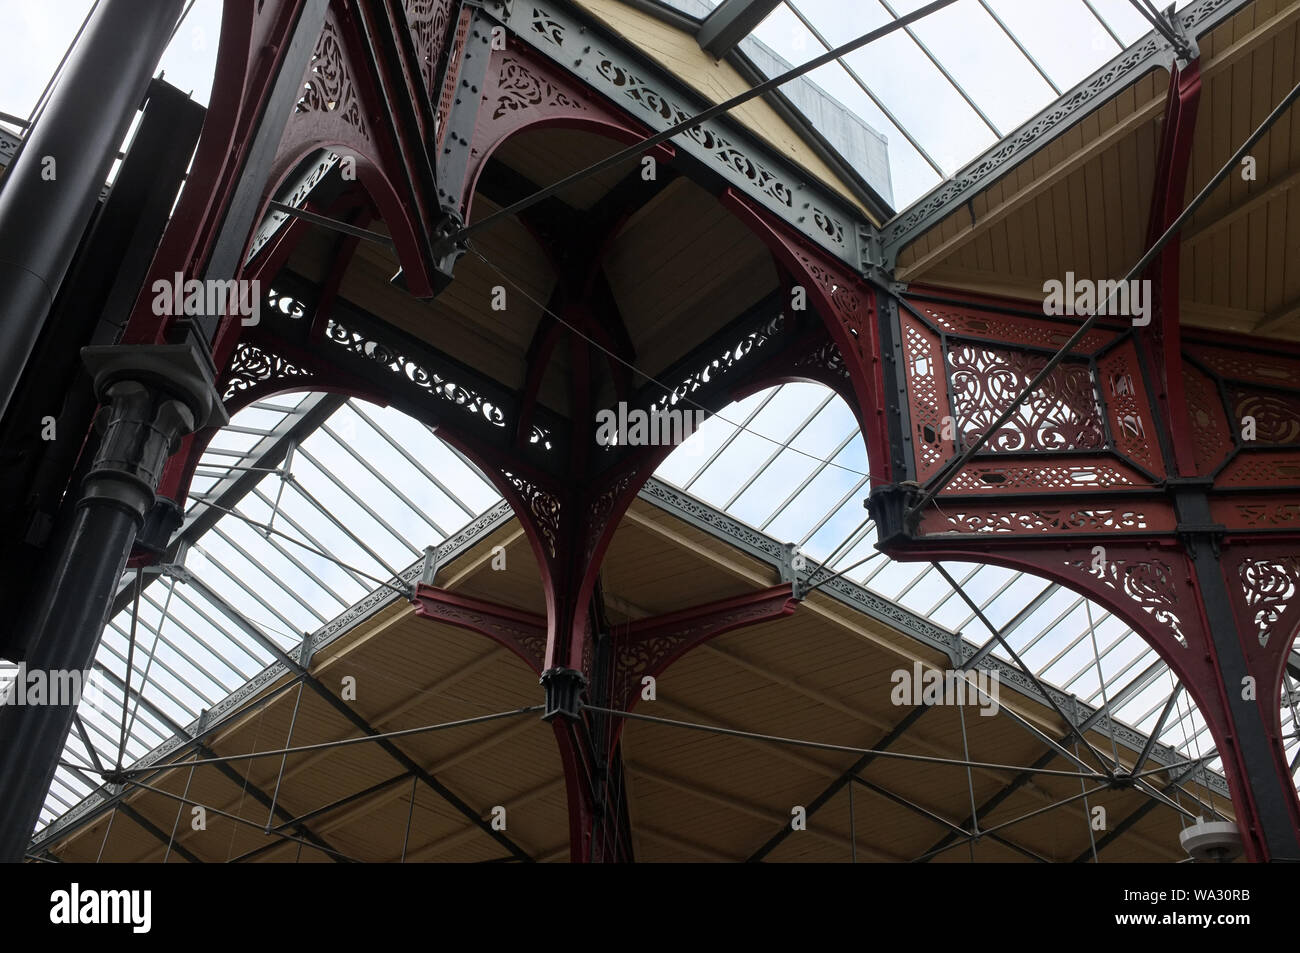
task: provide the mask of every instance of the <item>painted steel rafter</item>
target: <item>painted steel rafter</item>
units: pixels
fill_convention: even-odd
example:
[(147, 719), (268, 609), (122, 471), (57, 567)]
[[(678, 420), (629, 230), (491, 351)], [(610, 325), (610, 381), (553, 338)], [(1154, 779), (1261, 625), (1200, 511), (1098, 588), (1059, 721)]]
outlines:
[[(257, 482), (274, 468), (274, 461), (280, 457), (287, 443), (306, 439), (328, 414), (318, 400), (327, 402), (327, 407), (337, 407), (343, 400), (332, 395), (318, 396), (304, 402), (305, 412), (297, 415), (291, 414), (284, 418), (273, 434), (262, 440), (249, 455), (241, 457), (248, 465), (233, 474), (230, 478), (217, 484), (205, 498), (209, 500), (221, 499), (235, 507), (239, 505), (239, 500), (250, 491), (268, 507), (272, 502), (257, 489)], [(163, 620), (181, 633), (180, 644), (155, 630), (149, 630), (180, 660), (179, 664), (189, 667), (188, 672), (203, 672), (209, 666), (197, 662), (185, 648), (189, 645), (198, 645), (215, 658), (229, 657), (230, 648), (226, 646), (217, 648), (206, 643), (200, 635), (174, 618), (168, 617)], [(219, 612), (220, 603), (187, 593), (187, 587), (181, 586), (176, 590), (181, 603), (188, 607), (187, 611), (195, 613), (217, 633), (238, 649), (241, 642), (248, 642), (247, 634), (230, 636), (228, 622), (224, 625), (207, 613), (216, 608)], [(218, 535), (224, 535), (216, 523), (217, 519), (225, 515), (225, 509), (218, 507), (207, 507), (197, 502), (191, 509), (191, 522), (178, 536), (187, 542), (200, 540), (203, 528), (213, 528)], [(220, 563), (214, 563), (226, 578), (222, 583), (222, 588), (232, 585), (260, 603), (273, 615), (278, 615), (274, 604), (267, 604), (257, 592), (252, 592), (237, 576), (229, 575), (227, 568)], [(173, 666), (160, 659), (156, 661), (160, 676), (174, 685), (179, 681), (182, 686), (187, 684), (184, 671), (176, 671)], [(276, 552), (296, 563), (301, 571), (307, 571), (301, 562), (293, 559), (293, 550), (287, 550), (277, 544), (275, 536), (265, 540), (273, 556)], [(194, 717), (194, 708), (160, 687), (159, 689), (169, 700), (190, 717)], [(286, 527), (301, 534), (304, 530), (296, 523), (291, 512), (283, 515)], [(465, 512), (471, 512), (471, 507), (448, 490), (448, 499), (453, 501)], [(202, 699), (202, 694), (192, 686), (181, 689), (181, 694), (189, 693), (190, 699)], [(256, 671), (263, 666), (265, 658), (252, 653)], [(490, 523), (501, 514), (497, 511), (490, 511), (484, 516)], [(142, 720), (132, 733), (133, 737), (149, 725)], [(267, 674), (264, 669), (262, 674), (253, 676), (252, 683), (261, 683)], [(166, 565), (166, 572), (185, 573), (180, 567)], [(353, 580), (368, 588), (373, 584), (353, 575)], [(336, 604), (342, 606), (347, 604), (347, 600), (334, 593)], [(378, 430), (379, 438), (393, 446), (392, 439)], [(288, 620), (282, 618), (281, 623), (292, 632), (296, 629)], [(144, 738), (144, 747), (146, 751), (157, 743)], [(112, 646), (105, 642), (101, 647), (101, 652), (112, 652)], [(217, 684), (224, 684), (227, 690), (233, 686), (217, 677)], [(154, 609), (161, 611), (165, 606), (150, 602)], [(149, 601), (149, 588), (145, 589), (145, 600)], [(322, 583), (322, 588), (329, 592), (333, 591)], [(312, 505), (313, 512), (319, 512), (317, 505)], [(116, 747), (117, 741), (115, 737), (111, 742)], [(154, 573), (147, 577), (151, 581)]]
[(702, 49), (719, 59), (726, 56), (780, 4), (783, 0), (724, 0), (703, 20), (697, 34), (697, 40)]
[[(193, 745), (225, 725), (228, 720), (249, 710), (248, 706), (261, 707), (298, 682), (292, 668), (277, 660), (266, 666), (252, 679), (245, 682), (213, 706), (188, 727), (179, 726), (145, 697), (141, 703), (175, 733), (129, 767), (134, 772), (157, 765), (167, 759), (183, 756)], [(370, 593), (339, 616), (312, 633), (308, 643), (312, 652), (318, 651), (399, 598), (394, 590), (382, 588)], [(50, 823), (37, 836), (33, 843), (43, 849), (65, 834), (69, 828), (87, 823), (118, 802), (121, 796), (101, 788), (85, 798), (73, 809)], [(512, 516), (507, 505), (500, 502), (437, 548), (439, 563), (443, 565)], [(399, 574), (409, 583), (415, 583), (424, 567), (422, 558)], [(271, 694), (262, 694), (266, 688), (288, 676), (289, 681)], [(105, 675), (115, 684), (121, 685), (121, 680), (110, 672)], [(204, 757), (214, 756), (210, 749), (204, 748)]]
[[(189, 730), (175, 722), (160, 709), (147, 699), (133, 691), (132, 695), (156, 717), (172, 729), (176, 736), (187, 743), (192, 743), (197, 756), (203, 758), (216, 757), (215, 753), (201, 738), (205, 719), (200, 717), (197, 727), (199, 731), (192, 735)], [(288, 821), (294, 816), (280, 805), (273, 806), (272, 798), (228, 763), (216, 764), (216, 770), (260, 804)], [(299, 824), (294, 827), (304, 839), (325, 851), (336, 860), (341, 855), (335, 848), (304, 824)], [(125, 683), (110, 672), (105, 672), (106, 677), (120, 691), (126, 688)], [(115, 804), (127, 794), (120, 783), (113, 783), (119, 790), (114, 793), (110, 787), (109, 792), (113, 794)], [(132, 777), (138, 774), (137, 766), (133, 765), (130, 771)]]
[[(203, 863), (203, 860), (183, 845), (174, 843), (174, 838), (169, 836), (146, 817), (136, 810), (129, 803), (121, 802), (116, 808), (133, 821), (154, 839), (167, 846), (169, 851), (173, 851), (190, 863)], [(73, 768), (71, 770), (89, 787), (94, 788), (99, 784), (83, 771)]]
[[(389, 604), (398, 597), (391, 590), (379, 590), (341, 617), (322, 629), (336, 637), (346, 631), (349, 626), (365, 618), (383, 605)], [(256, 693), (256, 686), (264, 685), (278, 677), (291, 673), (292, 668), (278, 661), (269, 666), (257, 679), (228, 699), (216, 705), (208, 717), (216, 718), (235, 709), (241, 698), (253, 697)], [(711, 511), (711, 517), (706, 524), (714, 534), (719, 533), (734, 544), (752, 540), (752, 532), (717, 511)], [(51, 825), (37, 840), (36, 847), (48, 846), (58, 832), (65, 831), (66, 825), (76, 817), (86, 814), (86, 807), (82, 805), (79, 810)], [(664, 485), (653, 481), (642, 492), (642, 496), (663, 507), (665, 495), (676, 494)], [(178, 732), (176, 738), (144, 759), (144, 763), (156, 763), (170, 751), (175, 751), (189, 735)], [(760, 558), (774, 565), (780, 563), (782, 548), (777, 542), (764, 540), (770, 544), (759, 551)], [(418, 579), (424, 563), (422, 559), (403, 572), (403, 576), (412, 582)], [(503, 505), (497, 507), (495, 519), (489, 521), (485, 528), (493, 527), (501, 520), (509, 517), (509, 511)], [(1172, 762), (1176, 757), (1172, 751), (1161, 746), (1155, 750), (1157, 759)], [(853, 585), (841, 579), (836, 587), (831, 587), (831, 594), (843, 596), (843, 591)], [(439, 564), (443, 564), (454, 555), (456, 548), (442, 553)], [(935, 644), (949, 646), (950, 640), (946, 636), (935, 640)], [(690, 508), (697, 517), (703, 512), (696, 501)], [(460, 544), (464, 545), (479, 535), (477, 531)], [(898, 625), (897, 607), (892, 614), (893, 624)], [(116, 800), (105, 801), (101, 795), (98, 801), (101, 807)], [(917, 617), (915, 625), (929, 625)], [(1145, 746), (1147, 739), (1135, 736), (1142, 743), (1138, 746)], [(888, 604), (881, 599), (878, 604), (883, 608)], [(319, 648), (322, 644), (313, 639), (314, 647)], [(684, 515), (670, 506), (669, 511)], [(728, 530), (737, 535), (731, 537)], [(912, 627), (904, 626), (904, 632)], [(97, 800), (93, 794), (91, 801)]]
[[(296, 660), (198, 577), (191, 574), (186, 581), (209, 602), (216, 606), (246, 634), (268, 651), (280, 664), (295, 675), (338, 713), (367, 736), (381, 734), (350, 706), (321, 683), (310, 671), (310, 644), (305, 642)], [(532, 859), (505, 834), (496, 830), (472, 808), (413, 760), (392, 741), (385, 738), (377, 738), (376, 743), (405, 769), (406, 773), (414, 775), (458, 812), (500, 843), (518, 860)]]

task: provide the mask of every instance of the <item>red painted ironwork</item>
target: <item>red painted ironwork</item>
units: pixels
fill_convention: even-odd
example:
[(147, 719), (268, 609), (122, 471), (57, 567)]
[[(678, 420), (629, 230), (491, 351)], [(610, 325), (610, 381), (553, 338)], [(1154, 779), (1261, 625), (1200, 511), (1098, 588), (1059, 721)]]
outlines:
[(449, 51), (444, 62), (446, 77), (441, 89), (436, 98), (437, 103), (436, 116), (437, 141), (439, 146), (443, 144), (447, 127), (446, 122), (455, 98), (455, 92), (458, 86), (460, 66), (468, 36), (473, 10), (466, 4), (461, 11), (450, 39)]
[[(913, 523), (897, 527), (882, 547), (896, 558), (990, 562), (1052, 579), (1105, 605), (1143, 637), (1181, 679), (1209, 726), (1229, 784), (1248, 859), (1262, 860), (1300, 848), (1300, 808), (1282, 746), (1280, 700), (1283, 669), (1299, 628), (1300, 531), (1300, 353), (1218, 334), (1211, 340), (1180, 328), (1178, 310), (1178, 244), (1174, 241), (1151, 268), (1155, 296), (1149, 326), (1102, 321)], [(925, 288), (901, 312), (916, 480), (923, 486), (1008, 404), (1071, 332), (1074, 321), (1035, 316), (1034, 305)], [(1200, 80), (1195, 64), (1173, 72), (1148, 237), (1158, 237), (1182, 210)], [(1271, 829), (1265, 833), (1261, 798), (1271, 798)], [(1291, 819), (1291, 839), (1276, 826), (1280, 810)], [(1232, 604), (1225, 622), (1222, 599)]]
[[(402, 262), (407, 287), (418, 296), (431, 295), (431, 238), (440, 209), (430, 190), (432, 168), (422, 142), (431, 108), (410, 110), (408, 123), (393, 117), (392, 103), (410, 102), (417, 94), (429, 100), (430, 62), (446, 69), (445, 47), (451, 40), (445, 0), (413, 0), (407, 3), (408, 23), (377, 21), (353, 0), (335, 0), (330, 9), (264, 189), (261, 213), (281, 182), (303, 159), (328, 148), (345, 153), (354, 161), (357, 179), (368, 192), (390, 231)], [(123, 337), (126, 343), (162, 342), (171, 322), (152, 314), (150, 289), (156, 279), (199, 278), (227, 211), (283, 54), (302, 6), (302, 0), (271, 0), (256, 4), (230, 0), (225, 6), (211, 101), (190, 177)], [(418, 61), (409, 63), (399, 42), (397, 63), (376, 63), (361, 35), (363, 20), (372, 30), (409, 31)], [(239, 335), (227, 330), (214, 356), (220, 368)]]
[(813, 310), (823, 319), (838, 353), (838, 360), (846, 367), (856, 400), (852, 401), (862, 425), (873, 483), (888, 483), (892, 477), (884, 394), (884, 379), (874, 291), (864, 279), (765, 212), (755, 207), (732, 189), (727, 189), (719, 200), (768, 246), (774, 258), (795, 284), (805, 289)]
[(259, 123), (260, 108), (269, 94), (302, 5), (302, 0), (270, 0), (259, 5), (231, 1), (223, 5), (222, 26), (210, 102), (189, 177), (124, 334), (124, 343), (155, 343), (163, 341), (167, 324), (151, 312), (151, 288), (156, 279), (171, 281), (177, 271), (187, 278), (199, 277), (239, 179), (247, 149)]
[[(1196, 546), (1220, 545), (1223, 583), (1234, 604), (1248, 675), (1254, 679), (1279, 778), (1292, 790), (1279, 736), (1282, 668), (1300, 625), (1292, 574), (1300, 505), (1295, 502), (1300, 447), (1300, 357), (1225, 337), (1181, 336), (1157, 310), (1151, 321), (1164, 334), (1104, 322), (1084, 339), (1063, 365), (942, 491), (911, 528), (883, 542), (895, 558), (989, 562), (1051, 579), (1108, 607), (1153, 646), (1181, 679), (1210, 727), (1233, 794), (1233, 803), (1252, 860), (1270, 857), (1255, 818), (1257, 777), (1251, 777), (1239, 744), (1240, 716), (1231, 705), (1241, 686), (1224, 683), (1220, 645), (1209, 634), (1210, 605), (1216, 598), (1191, 565)], [(1071, 324), (1026, 314), (1022, 302), (961, 303), (959, 294), (946, 290), (943, 303), (918, 296), (899, 314), (905, 337), (915, 472), (923, 485), (1022, 390)], [(1179, 514), (1180, 493), (1206, 492), (1216, 526), (1190, 526)], [(1251, 442), (1241, 438), (1246, 418), (1254, 422)], [(1181, 395), (1164, 384), (1175, 377), (1186, 389)], [(1300, 802), (1288, 807), (1300, 831)], [(1169, 419), (1170, 408), (1182, 406), (1178, 422)], [(1183, 428), (1182, 450), (1174, 431)]]
[[(1162, 417), (1167, 423), (1177, 470), (1186, 476), (1196, 472), (1194, 440), (1189, 427), (1181, 355), (1179, 293), (1180, 240), (1176, 235), (1165, 247), (1148, 272), (1153, 288), (1152, 308), (1161, 318), (1148, 329), (1153, 345), (1153, 356), (1161, 384), (1157, 397), (1162, 405)], [(1201, 82), (1198, 64), (1194, 62), (1176, 67), (1171, 74), (1147, 236), (1148, 247), (1155, 243), (1182, 211), (1198, 110)]]
[(671, 664), (692, 649), (725, 632), (786, 617), (794, 613), (798, 604), (792, 593), (792, 584), (781, 585), (699, 605), (671, 613), (637, 620), (614, 628), (612, 635), (614, 639), (611, 707), (624, 711), (631, 711), (641, 698), (643, 679), (648, 676), (658, 679)]
[(418, 616), (478, 632), (490, 638), (516, 654), (540, 675), (546, 639), (546, 619), (540, 616), (488, 601), (452, 592), (421, 583), (416, 588), (413, 600)]
[[(649, 130), (624, 112), (593, 92), (581, 81), (555, 68), (554, 64), (512, 39), (505, 49), (492, 52), (482, 97), (482, 105), (470, 148), (470, 160), (461, 192), (460, 208), (467, 221), (478, 180), (488, 159), (509, 138), (523, 132), (547, 128), (562, 128), (589, 131), (628, 146), (650, 136)], [(670, 161), (675, 153), (671, 146), (660, 145), (646, 151), (661, 161)]]
[[(373, 200), (392, 237), (408, 290), (417, 297), (433, 296), (431, 245), (440, 212), (432, 187), (432, 161), (422, 142), (431, 134), (432, 117), (427, 106), (418, 108), (425, 96), (423, 75), (399, 54), (396, 63), (378, 63), (368, 47), (365, 31), (398, 30), (398, 25), (367, 18), (365, 6), (335, 1), (330, 9), (303, 82), (302, 93), (285, 128), (268, 183), (267, 198), (304, 158), (328, 148), (351, 162), (356, 178)], [(398, 102), (416, 105), (407, 113), (390, 105)], [(417, 38), (425, 25), (406, 26)]]

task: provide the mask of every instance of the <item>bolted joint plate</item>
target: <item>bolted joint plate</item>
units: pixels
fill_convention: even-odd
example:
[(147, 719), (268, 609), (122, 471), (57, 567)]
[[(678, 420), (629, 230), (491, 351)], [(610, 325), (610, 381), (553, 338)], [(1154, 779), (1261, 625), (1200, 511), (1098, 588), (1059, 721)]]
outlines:
[(573, 669), (557, 667), (544, 671), (539, 679), (545, 690), (545, 707), (542, 717), (543, 721), (550, 721), (559, 715), (576, 720), (579, 716), (581, 705), (581, 697), (586, 688), (586, 680), (582, 672)]
[(443, 207), (443, 217), (438, 224), (433, 244), (433, 253), (436, 270), (434, 277), (435, 285), (435, 296), (443, 291), (453, 280), (455, 264), (467, 249), (466, 243), (457, 237), (464, 226), (464, 219), (456, 209)]
[(877, 527), (878, 548), (884, 549), (896, 541), (905, 542), (915, 538), (919, 515), (909, 512), (919, 494), (919, 487), (911, 482), (878, 486), (871, 490), (866, 506)]
[(145, 516), (143, 524), (137, 534), (133, 549), (133, 555), (146, 554), (155, 559), (164, 555), (174, 536), (183, 523), (184, 514), (180, 506), (174, 501), (161, 497), (156, 497), (152, 507)]

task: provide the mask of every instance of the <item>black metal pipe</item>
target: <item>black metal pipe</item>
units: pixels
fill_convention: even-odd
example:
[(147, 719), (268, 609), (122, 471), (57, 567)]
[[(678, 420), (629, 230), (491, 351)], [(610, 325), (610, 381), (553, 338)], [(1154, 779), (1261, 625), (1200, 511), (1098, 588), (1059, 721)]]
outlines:
[[(28, 672), (60, 670), (87, 669), (105, 625), (111, 597), (124, 568), (141, 519), (124, 509), (102, 503), (79, 508), (70, 540), (51, 583), (51, 590), (84, 595), (57, 599), (48, 604), (38, 624), (43, 635), (27, 659)], [(76, 709), (71, 705), (25, 705), (0, 708), (0, 823), (0, 862), (20, 862), (35, 827)]]
[(26, 672), (43, 674), (51, 690), (41, 704), (28, 700), (0, 708), (0, 838), (0, 862), (19, 862), (26, 851), (77, 707), (79, 695), (55, 697), (54, 685), (78, 684), (83, 686), (112, 605), (113, 597), (136, 535), (153, 505), (159, 474), (181, 435), (194, 429), (195, 414), (178, 400), (154, 388), (124, 379), (99, 388), (106, 405), (104, 434), (92, 468), (85, 481), (75, 520), (56, 568), (22, 625), (31, 632)]
[(177, 19), (183, 0), (101, 0), (39, 119), (28, 131), (23, 145), (5, 175), (0, 193), (0, 336), (0, 419), (6, 414), (27, 361), (50, 312), (51, 305), (91, 217), (113, 161)]

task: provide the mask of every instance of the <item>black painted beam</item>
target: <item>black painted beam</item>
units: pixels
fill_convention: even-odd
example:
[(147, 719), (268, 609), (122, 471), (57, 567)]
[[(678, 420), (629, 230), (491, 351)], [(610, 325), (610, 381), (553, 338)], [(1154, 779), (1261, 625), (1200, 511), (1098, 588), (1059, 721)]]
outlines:
[(716, 58), (722, 58), (733, 49), (748, 35), (780, 4), (781, 0), (725, 0), (703, 20), (697, 36), (697, 41), (702, 48)]

